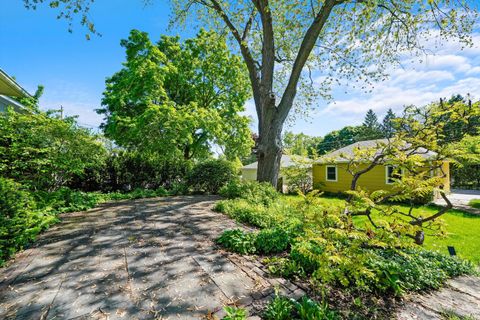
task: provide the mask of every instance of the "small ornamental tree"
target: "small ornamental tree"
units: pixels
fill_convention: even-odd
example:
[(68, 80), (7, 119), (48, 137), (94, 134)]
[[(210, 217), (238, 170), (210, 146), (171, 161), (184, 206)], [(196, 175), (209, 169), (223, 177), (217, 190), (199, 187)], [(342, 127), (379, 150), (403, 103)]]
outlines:
[[(442, 165), (445, 160), (452, 161), (459, 151), (441, 143), (444, 136), (444, 128), (449, 122), (442, 120), (449, 119), (461, 119), (467, 123), (471, 117), (477, 117), (480, 113), (480, 102), (447, 104), (441, 101), (422, 108), (406, 107), (401, 117), (395, 119), (395, 124), (398, 129), (391, 139), (379, 140), (376, 146), (371, 148), (356, 148), (353, 155), (341, 155), (348, 159), (347, 170), (352, 176), (346, 212), (351, 215), (357, 215), (366, 216), (374, 228), (381, 228), (413, 238), (417, 244), (422, 244), (424, 240), (424, 228), (439, 230), (437, 219), (453, 207), (443, 187), (447, 175)], [(359, 187), (358, 179), (378, 165), (389, 166), (393, 167), (391, 189), (370, 192)], [(445, 200), (446, 206), (442, 207), (435, 213), (426, 217), (416, 213), (415, 206), (415, 199), (426, 197), (435, 192)], [(410, 209), (406, 212), (400, 210), (391, 204), (392, 201), (402, 201), (410, 204)], [(384, 220), (385, 216), (394, 218), (389, 220)], [(375, 209), (380, 215), (372, 214)]]
[(299, 192), (305, 194), (313, 189), (313, 185), (312, 174), (312, 160), (305, 158), (292, 156), (293, 165), (288, 167), (282, 168), (281, 172), (285, 179), (285, 181), (288, 186), (288, 191), (292, 193)]

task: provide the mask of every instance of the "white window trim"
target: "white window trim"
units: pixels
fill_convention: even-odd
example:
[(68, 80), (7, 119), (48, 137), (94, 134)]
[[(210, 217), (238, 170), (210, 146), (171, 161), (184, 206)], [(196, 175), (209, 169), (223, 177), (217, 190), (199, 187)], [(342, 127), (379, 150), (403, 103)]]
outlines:
[[(326, 165), (325, 174), (325, 180), (331, 182), (337, 182), (338, 180), (338, 169), (336, 165)], [(333, 168), (331, 167), (335, 168), (335, 180), (332, 180), (328, 179), (328, 168)]]
[[(385, 168), (385, 182), (387, 185), (391, 185), (395, 182), (389, 182), (388, 169), (390, 167), (394, 168), (395, 170), (395, 166), (391, 165), (386, 165)], [(404, 168), (400, 169), (400, 175), (403, 176), (404, 174), (404, 169), (402, 169)]]

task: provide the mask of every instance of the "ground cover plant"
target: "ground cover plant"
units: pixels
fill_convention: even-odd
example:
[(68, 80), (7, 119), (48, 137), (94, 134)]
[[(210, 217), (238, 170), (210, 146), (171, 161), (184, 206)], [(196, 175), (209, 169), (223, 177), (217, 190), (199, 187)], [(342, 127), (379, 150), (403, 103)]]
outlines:
[[(315, 192), (305, 196), (282, 196), (266, 205), (240, 197), (235, 199), (220, 200), (214, 208), (239, 221), (259, 229), (259, 231), (244, 231), (240, 230), (226, 231), (219, 239), (219, 244), (230, 250), (243, 254), (262, 254), (267, 267), (273, 274), (305, 282), (310, 286), (312, 296), (322, 301), (323, 297), (342, 312), (342, 316), (349, 317), (356, 315), (371, 317), (388, 311), (388, 305), (395, 298), (409, 292), (440, 288), (449, 277), (465, 274), (475, 273), (475, 267), (471, 262), (426, 249), (413, 243), (407, 236), (394, 233), (386, 229), (372, 229), (354, 217), (344, 214), (345, 199), (323, 198)], [(377, 309), (371, 302), (373, 296), (383, 301)]]

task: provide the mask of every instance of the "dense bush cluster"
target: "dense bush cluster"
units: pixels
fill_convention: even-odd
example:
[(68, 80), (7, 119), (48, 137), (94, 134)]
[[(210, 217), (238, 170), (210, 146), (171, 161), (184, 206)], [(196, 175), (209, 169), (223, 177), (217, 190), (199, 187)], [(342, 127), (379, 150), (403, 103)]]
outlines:
[(237, 180), (233, 180), (222, 188), (221, 188), (219, 193), (224, 197), (229, 199), (233, 199), (238, 198), (248, 200), (249, 203), (252, 203), (267, 206), (274, 202), (278, 198), (279, 194), (276, 190), (271, 184), (264, 182), (259, 183), (255, 181), (250, 181), (242, 182)]
[(194, 192), (198, 192), (214, 194), (218, 193), (220, 189), (238, 177), (234, 166), (231, 162), (224, 160), (209, 160), (196, 164), (187, 176), (187, 184), (192, 188)]
[(316, 291), (327, 286), (377, 295), (397, 296), (409, 291), (418, 291), (440, 287), (449, 277), (474, 273), (474, 266), (469, 262), (424, 249), (415, 245), (406, 237), (390, 232), (387, 224), (384, 229), (365, 230), (355, 226), (351, 216), (343, 214), (341, 208), (327, 207), (321, 202), (321, 198), (311, 195), (294, 202), (283, 199), (264, 205), (240, 197), (233, 199), (219, 201), (214, 208), (239, 221), (261, 229), (258, 233), (238, 230), (224, 232), (219, 243), (228, 249), (243, 254), (255, 254), (271, 255), (263, 260), (271, 273), (287, 278), (302, 279), (311, 284), (312, 290)]
[(264, 229), (257, 233), (255, 232), (246, 232), (240, 229), (227, 230), (223, 232), (221, 236), (217, 239), (217, 243), (229, 250), (235, 252), (242, 254), (251, 254), (256, 253), (263, 254), (280, 253), (286, 251), (290, 244), (290, 238), (287, 232), (280, 228), (273, 228), (271, 229)]
[(37, 234), (50, 225), (56, 222), (56, 216), (50, 212), (37, 209), (35, 202), (30, 193), (24, 190), (21, 185), (10, 179), (0, 178), (0, 265), (2, 265), (7, 258), (33, 240)]

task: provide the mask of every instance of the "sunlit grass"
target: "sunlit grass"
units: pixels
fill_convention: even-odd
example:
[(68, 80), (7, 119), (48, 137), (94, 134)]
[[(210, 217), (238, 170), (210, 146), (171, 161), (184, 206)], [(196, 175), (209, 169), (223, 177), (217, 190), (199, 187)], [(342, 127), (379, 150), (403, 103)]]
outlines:
[(480, 209), (480, 199), (472, 199), (469, 203), (468, 205), (474, 208)]

